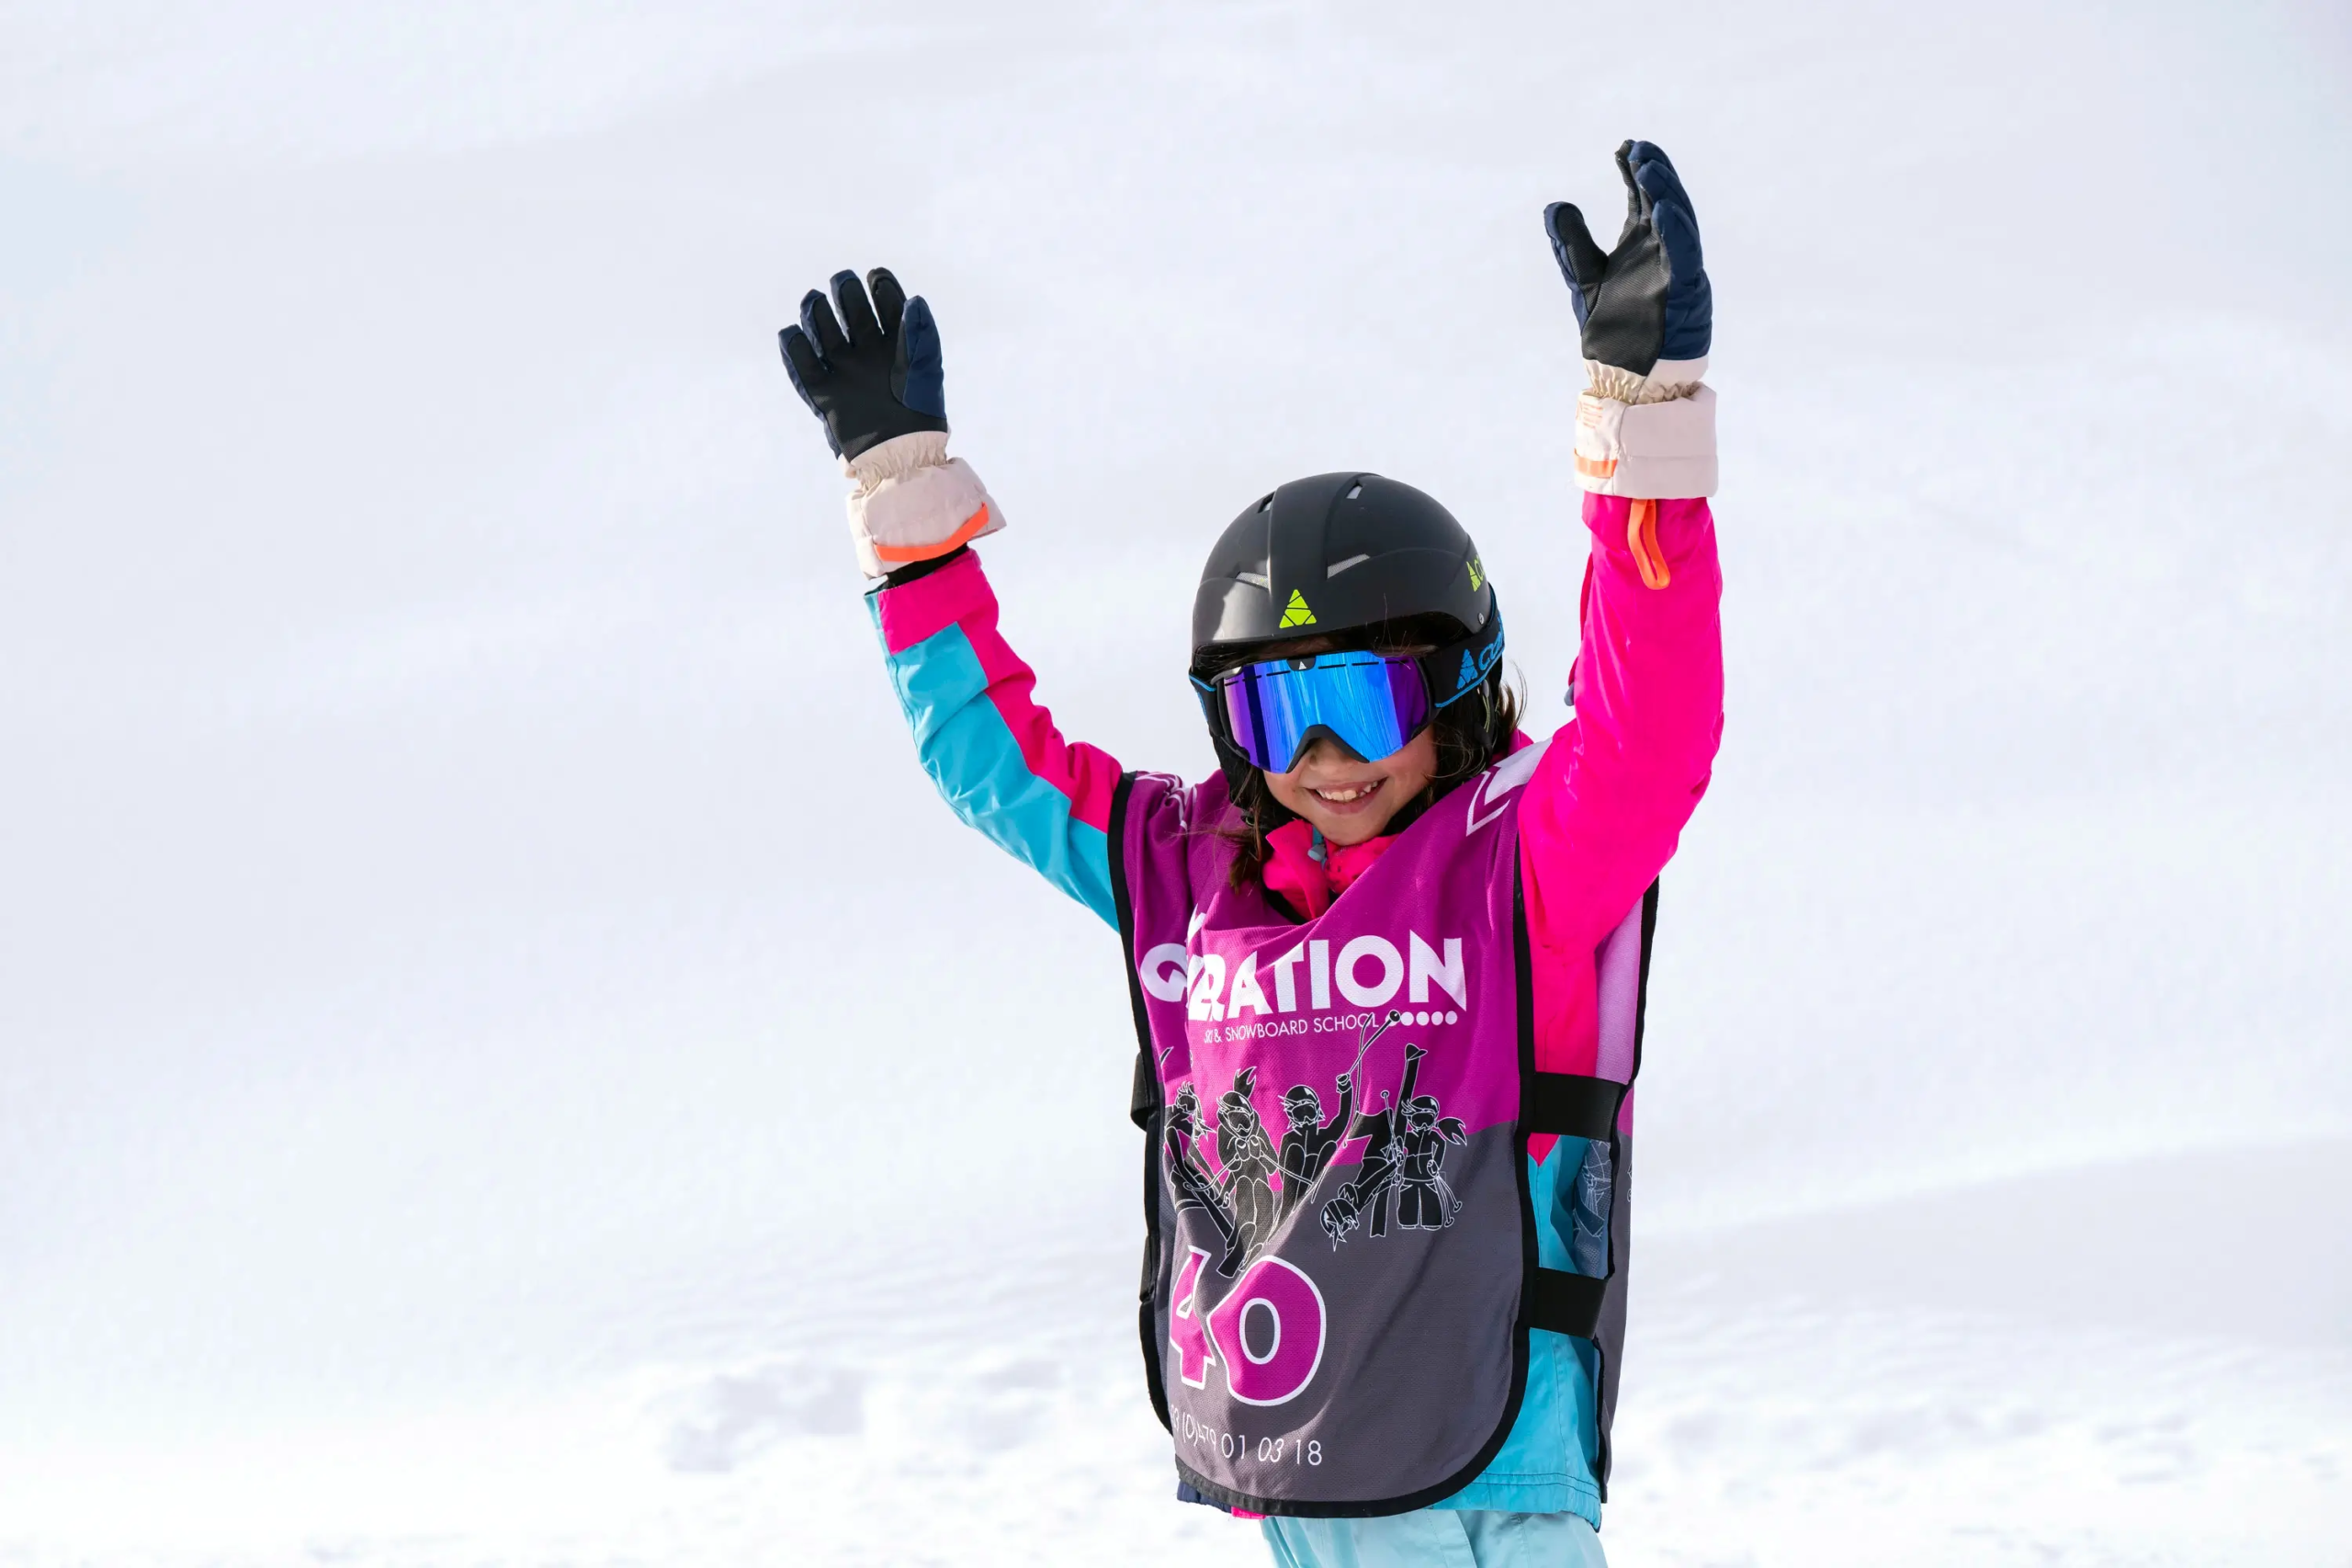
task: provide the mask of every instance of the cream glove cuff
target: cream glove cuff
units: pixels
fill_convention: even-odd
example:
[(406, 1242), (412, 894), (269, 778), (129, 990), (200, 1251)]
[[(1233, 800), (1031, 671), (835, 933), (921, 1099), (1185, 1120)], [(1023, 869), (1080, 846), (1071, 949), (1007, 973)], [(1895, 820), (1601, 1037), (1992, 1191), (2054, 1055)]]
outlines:
[(945, 457), (946, 433), (923, 431), (893, 437), (843, 462), (843, 471), (855, 484), (848, 502), (848, 515), (861, 569), (868, 578), (879, 578), (906, 566), (936, 558), (1004, 527), (1001, 513), (974, 470), (961, 459)]

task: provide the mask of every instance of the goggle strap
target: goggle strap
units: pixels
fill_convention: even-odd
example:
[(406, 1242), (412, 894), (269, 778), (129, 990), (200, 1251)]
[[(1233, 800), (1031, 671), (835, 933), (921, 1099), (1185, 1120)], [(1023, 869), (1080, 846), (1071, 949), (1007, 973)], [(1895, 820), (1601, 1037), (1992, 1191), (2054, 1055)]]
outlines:
[[(1423, 657), (1420, 661), (1425, 682), (1431, 694), (1433, 712), (1444, 709), (1482, 687), (1501, 657), (1505, 640), (1498, 604), (1479, 632)], [(1452, 694), (1441, 698), (1435, 694), (1442, 689)]]

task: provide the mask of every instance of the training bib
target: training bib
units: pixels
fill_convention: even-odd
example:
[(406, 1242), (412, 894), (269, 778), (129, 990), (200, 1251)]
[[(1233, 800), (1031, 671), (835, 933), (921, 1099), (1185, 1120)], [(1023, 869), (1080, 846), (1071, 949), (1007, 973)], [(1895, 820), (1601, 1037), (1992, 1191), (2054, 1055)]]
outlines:
[[(1148, 1247), (1139, 1319), (1154, 1405), (1173, 1437), (1180, 1475), (1205, 1498), (1252, 1512), (1314, 1516), (1377, 1515), (1429, 1506), (1473, 1481), (1508, 1437), (1524, 1386), (1531, 1327), (1594, 1338), (1612, 1371), (1622, 1331), (1625, 1210), (1618, 1121), (1625, 1082), (1535, 1072), (1518, 874), (1517, 804), (1544, 748), (1529, 745), (1440, 799), (1317, 919), (1294, 920), (1257, 885), (1232, 886), (1235, 815), (1220, 776), (1193, 788), (1158, 774), (1129, 774), (1114, 807), (1114, 877), (1140, 1043), (1135, 1113), (1146, 1134)], [(1530, 1134), (1586, 1137), (1600, 1151), (1599, 1247), (1582, 1269), (1540, 1268), (1525, 1154)], [(1638, 1011), (1603, 998), (1602, 1029), (1633, 1030)], [(1632, 1077), (1631, 1037), (1600, 1058)], [(1637, 909), (1615, 939), (1644, 944), (1647, 925)]]

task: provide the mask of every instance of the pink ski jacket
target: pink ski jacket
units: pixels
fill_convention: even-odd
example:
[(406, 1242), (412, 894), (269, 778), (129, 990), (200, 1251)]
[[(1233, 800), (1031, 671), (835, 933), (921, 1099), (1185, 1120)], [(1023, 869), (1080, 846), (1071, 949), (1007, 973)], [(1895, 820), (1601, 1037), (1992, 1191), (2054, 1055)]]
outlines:
[[(1645, 502), (1586, 493), (1581, 513), (1593, 540), (1579, 604), (1581, 648), (1572, 676), (1572, 709), (1528, 783), (1520, 810), (1520, 856), (1530, 941), (1537, 1070), (1631, 1080), (1634, 1063), (1600, 1061), (1595, 951), (1654, 884), (1708, 784), (1723, 727), (1720, 575), (1711, 510), (1703, 499)], [(966, 549), (882, 586), (868, 598), (893, 682), (924, 768), (956, 813), (1116, 929), (1109, 829), (1123, 765), (1098, 748), (1066, 740), (1035, 696), (1035, 675), (999, 633), (997, 604), (977, 555)], [(1599, 1369), (1587, 1341), (1538, 1332), (1526, 1395), (1510, 1438), (1478, 1479), (1438, 1506), (1522, 1512), (1574, 1512), (1600, 1524)], [(1577, 1175), (1557, 1138), (1537, 1134), (1526, 1141), (1539, 1216)], [(1570, 1237), (1543, 1236), (1547, 1253), (1566, 1253)], [(1630, 1093), (1619, 1124), (1630, 1134)]]

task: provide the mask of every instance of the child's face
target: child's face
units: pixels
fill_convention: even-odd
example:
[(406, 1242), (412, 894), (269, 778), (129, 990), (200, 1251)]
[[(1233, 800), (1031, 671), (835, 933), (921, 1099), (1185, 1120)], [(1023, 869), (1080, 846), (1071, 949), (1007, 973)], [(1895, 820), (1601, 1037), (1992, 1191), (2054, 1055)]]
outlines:
[(1434, 737), (1427, 728), (1399, 750), (1376, 761), (1363, 761), (1329, 738), (1318, 738), (1289, 773), (1264, 773), (1270, 790), (1283, 806), (1320, 831), (1327, 841), (1340, 845), (1356, 845), (1381, 835), (1395, 815), (1431, 783), (1436, 772)]

